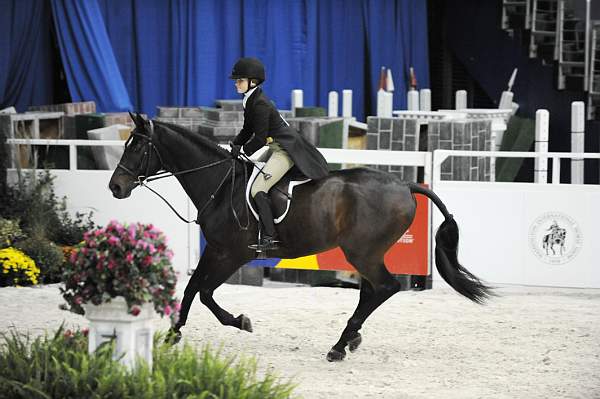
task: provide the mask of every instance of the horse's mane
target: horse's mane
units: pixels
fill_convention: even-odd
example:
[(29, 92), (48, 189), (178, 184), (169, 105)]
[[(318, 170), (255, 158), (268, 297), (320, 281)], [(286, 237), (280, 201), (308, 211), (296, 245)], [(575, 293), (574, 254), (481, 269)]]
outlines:
[[(153, 122), (160, 125), (161, 125), (179, 134), (179, 137), (183, 137), (194, 144), (210, 149), (222, 156), (230, 157), (230, 153), (226, 150), (219, 146), (217, 142), (212, 140), (208, 137), (206, 137), (198, 133), (193, 132), (187, 128), (182, 126), (166, 122), (158, 121)], [(214, 136), (211, 138), (214, 139)]]

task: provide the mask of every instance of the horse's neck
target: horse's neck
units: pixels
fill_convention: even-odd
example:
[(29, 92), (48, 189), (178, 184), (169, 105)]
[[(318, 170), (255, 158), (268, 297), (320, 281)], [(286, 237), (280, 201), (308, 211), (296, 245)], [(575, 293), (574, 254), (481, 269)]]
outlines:
[[(170, 172), (175, 173), (203, 166), (223, 159), (223, 157), (213, 150), (194, 143), (184, 138), (175, 139), (175, 135), (171, 132), (161, 136), (160, 145), (161, 156), (165, 157), (164, 161)], [(203, 169), (194, 172), (181, 174), (176, 176), (182, 187), (197, 209), (201, 209), (209, 200), (212, 195), (225, 175), (230, 164), (229, 162), (224, 162), (217, 165)], [(221, 190), (225, 189), (226, 181)], [(181, 143), (185, 140), (185, 146)]]

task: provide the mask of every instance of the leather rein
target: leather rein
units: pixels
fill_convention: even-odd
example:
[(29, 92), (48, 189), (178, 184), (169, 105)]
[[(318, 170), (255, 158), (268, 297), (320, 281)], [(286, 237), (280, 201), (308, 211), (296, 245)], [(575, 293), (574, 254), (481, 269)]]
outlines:
[[(162, 199), (179, 218), (186, 223), (195, 223), (199, 224), (199, 219), (208, 206), (215, 198), (229, 177), (231, 176), (230, 208), (240, 230), (247, 230), (250, 223), (248, 203), (244, 200), (246, 215), (246, 224), (242, 225), (233, 204), (236, 174), (236, 158), (226, 158), (197, 167), (180, 171), (172, 172), (168, 172), (158, 149), (154, 144), (152, 138), (154, 135), (154, 124), (150, 119), (150, 136), (133, 131), (125, 144), (126, 148), (134, 136), (146, 141), (147, 144), (141, 161), (139, 170), (143, 170), (145, 161), (145, 175), (140, 175), (127, 167), (120, 162), (116, 167), (122, 169), (128, 174), (137, 178), (137, 184), (148, 189)], [(182, 175), (195, 172), (213, 167), (229, 161), (232, 163), (218, 185), (198, 212), (198, 217), (194, 220), (188, 220), (182, 217), (172, 205), (159, 193), (146, 184), (149, 182), (169, 177)], [(156, 155), (162, 167), (159, 169), (164, 171), (153, 175), (149, 175), (149, 170), (152, 153)], [(244, 167), (244, 178), (246, 182), (248, 181), (247, 168)]]

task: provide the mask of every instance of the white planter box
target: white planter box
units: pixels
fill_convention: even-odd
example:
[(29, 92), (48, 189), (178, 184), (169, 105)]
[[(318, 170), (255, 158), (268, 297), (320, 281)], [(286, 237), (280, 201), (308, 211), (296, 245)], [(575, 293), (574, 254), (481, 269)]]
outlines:
[(145, 360), (148, 365), (152, 368), (152, 354), (154, 329), (153, 324), (156, 314), (152, 303), (145, 303), (141, 308), (141, 312), (136, 317), (128, 313), (127, 305), (124, 297), (112, 298), (111, 303), (105, 303), (97, 306), (92, 304), (84, 304), (85, 315), (90, 321), (88, 353), (93, 353), (101, 344), (114, 339), (116, 344), (115, 352), (112, 358), (116, 359), (122, 356), (120, 362), (133, 370), (138, 357)]

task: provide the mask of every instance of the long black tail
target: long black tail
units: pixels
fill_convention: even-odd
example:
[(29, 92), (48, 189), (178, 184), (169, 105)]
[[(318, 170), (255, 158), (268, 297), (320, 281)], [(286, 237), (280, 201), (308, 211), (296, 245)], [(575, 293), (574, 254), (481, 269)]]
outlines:
[(446, 207), (438, 196), (431, 190), (417, 184), (409, 183), (410, 192), (424, 195), (433, 201), (445, 218), (444, 222), (440, 226), (437, 231), (435, 237), (436, 244), (435, 249), (435, 261), (437, 269), (444, 280), (459, 293), (474, 302), (481, 304), (492, 295), (492, 288), (486, 285), (478, 278), (461, 265), (458, 260), (457, 256), (459, 240), (459, 233), (457, 224), (453, 217), (448, 211)]

